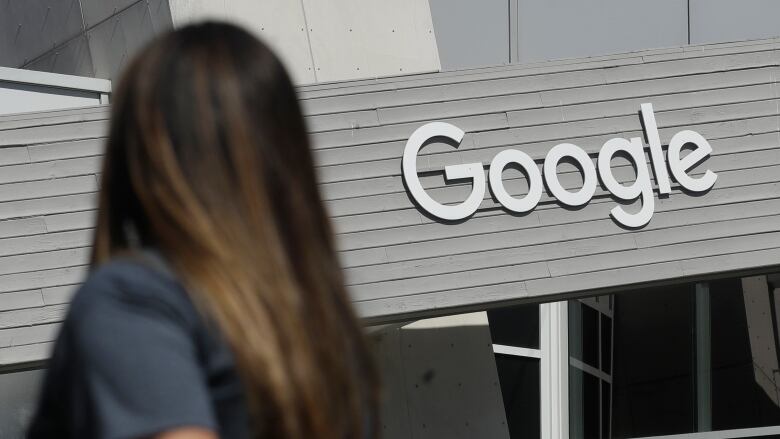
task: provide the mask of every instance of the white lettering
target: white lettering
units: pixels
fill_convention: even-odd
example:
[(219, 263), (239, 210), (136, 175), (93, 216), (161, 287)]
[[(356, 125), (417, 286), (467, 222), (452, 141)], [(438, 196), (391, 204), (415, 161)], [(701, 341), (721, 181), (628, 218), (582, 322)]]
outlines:
[[(555, 146), (547, 154), (544, 164), (544, 178), (551, 193), (562, 203), (571, 206), (580, 206), (589, 202), (595, 192), (597, 181), (596, 171), (592, 161), (585, 151), (575, 145), (567, 143), (563, 143)], [(557, 167), (563, 157), (569, 157), (578, 163), (583, 176), (583, 184), (581, 189), (576, 192), (569, 192), (561, 185), (558, 179)]]
[[(595, 166), (590, 156), (582, 148), (570, 143), (558, 144), (549, 151), (543, 163), (543, 177), (551, 194), (563, 204), (570, 206), (583, 206), (593, 198), (597, 184), (597, 169), (604, 187), (619, 200), (634, 201), (641, 199), (641, 209), (635, 213), (628, 213), (623, 206), (616, 206), (609, 212), (616, 222), (630, 228), (644, 227), (654, 214), (654, 198), (650, 172), (642, 141), (638, 136), (629, 140), (622, 138), (611, 139), (602, 146)], [(417, 171), (418, 152), (426, 142), (437, 137), (447, 138), (459, 145), (464, 135), (463, 131), (451, 124), (440, 122), (424, 124), (414, 132), (405, 146), (402, 165), (403, 178), (412, 197), (423, 209), (432, 215), (445, 220), (462, 220), (474, 214), (485, 197), (486, 183), (482, 162), (445, 166), (445, 181), (471, 180), (472, 190), (466, 200), (459, 204), (449, 205), (442, 204), (431, 198), (421, 185)], [(498, 153), (490, 163), (488, 177), (493, 194), (500, 204), (510, 211), (521, 213), (533, 210), (538, 204), (543, 191), (542, 175), (533, 159), (525, 153), (515, 149), (508, 149)], [(668, 165), (672, 175), (683, 188), (693, 192), (708, 191), (715, 183), (718, 175), (708, 169), (702, 176), (693, 177), (688, 174), (693, 167), (707, 159), (713, 150), (705, 138), (695, 131), (683, 130), (674, 135), (670, 141), (668, 151)], [(659, 194), (670, 194), (671, 186), (652, 104), (641, 104), (641, 114)], [(502, 173), (510, 163), (519, 166), (528, 179), (528, 193), (522, 197), (513, 196), (505, 189)], [(563, 159), (570, 159), (578, 165), (583, 177), (582, 187), (576, 191), (568, 191), (559, 181), (557, 167)], [(627, 154), (636, 170), (636, 180), (630, 184), (623, 184), (614, 176), (611, 161), (619, 153)], [(682, 150), (687, 144), (695, 147), (685, 157), (681, 157)]]
[(466, 218), (475, 212), (485, 195), (485, 184), (484, 171), (481, 163), (473, 163), (461, 165), (453, 165), (445, 167), (445, 177), (448, 181), (452, 180), (471, 179), (473, 183), (473, 188), (471, 193), (463, 203), (456, 205), (442, 205), (429, 196), (420, 183), (417, 173), (417, 155), (424, 143), (435, 137), (443, 137), (453, 140), (459, 145), (465, 133), (453, 125), (441, 122), (433, 122), (422, 126), (413, 133), (405, 147), (402, 166), (404, 180), (413, 197), (426, 211), (439, 218), (447, 220), (458, 220)]
[[(642, 196), (642, 208), (637, 214), (628, 214), (622, 206), (616, 206), (611, 211), (612, 217), (618, 222), (628, 227), (637, 228), (646, 225), (651, 219), (654, 209), (654, 197), (645, 155), (641, 139), (636, 137), (629, 140), (618, 138), (607, 141), (602, 148), (598, 157), (598, 170), (605, 188), (621, 200), (632, 201)], [(623, 185), (614, 178), (611, 166), (611, 160), (617, 152), (624, 152), (628, 154), (636, 168), (636, 179), (634, 183), (628, 186)]]
[[(688, 171), (697, 164), (707, 158), (713, 150), (707, 140), (697, 132), (688, 130), (684, 130), (674, 135), (669, 144), (668, 154), (669, 166), (674, 177), (684, 188), (694, 192), (703, 192), (709, 190), (714, 184), (717, 178), (716, 174), (708, 169), (702, 177), (694, 178), (688, 175)], [(687, 143), (697, 147), (682, 158), (680, 156), (682, 149)]]
[[(510, 211), (521, 213), (529, 211), (535, 208), (541, 197), (543, 188), (542, 177), (536, 163), (526, 154), (520, 151), (511, 149), (499, 152), (493, 159), (490, 166), (489, 175), (490, 187), (497, 200)], [(524, 170), (528, 180), (529, 190), (525, 197), (518, 199), (510, 195), (506, 190), (503, 184), (502, 174), (507, 165), (514, 162)]]

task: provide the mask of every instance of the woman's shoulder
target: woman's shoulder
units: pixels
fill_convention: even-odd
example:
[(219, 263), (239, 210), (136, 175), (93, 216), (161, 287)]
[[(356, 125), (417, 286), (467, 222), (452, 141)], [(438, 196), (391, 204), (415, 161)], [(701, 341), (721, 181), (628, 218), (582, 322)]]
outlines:
[[(67, 319), (80, 326), (93, 326), (96, 322), (112, 322), (106, 317), (125, 318), (135, 315), (151, 315), (185, 324), (193, 324), (195, 311), (184, 289), (173, 275), (153, 266), (144, 260), (133, 258), (116, 258), (100, 265), (92, 270), (76, 293), (71, 303)], [(90, 327), (90, 331), (102, 329)]]

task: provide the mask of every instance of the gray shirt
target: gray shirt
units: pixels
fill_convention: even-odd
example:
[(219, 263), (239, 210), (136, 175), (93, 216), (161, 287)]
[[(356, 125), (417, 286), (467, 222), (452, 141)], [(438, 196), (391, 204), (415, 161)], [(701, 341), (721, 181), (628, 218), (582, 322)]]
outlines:
[(236, 371), (231, 351), (215, 329), (198, 313), (185, 290), (155, 253), (145, 252), (142, 259), (120, 259), (107, 263), (93, 271), (74, 298), (53, 352), (37, 411), (28, 433), (29, 438), (129, 439), (143, 437), (180, 426), (203, 426), (216, 432), (224, 439), (249, 438), (249, 417), (241, 383)]

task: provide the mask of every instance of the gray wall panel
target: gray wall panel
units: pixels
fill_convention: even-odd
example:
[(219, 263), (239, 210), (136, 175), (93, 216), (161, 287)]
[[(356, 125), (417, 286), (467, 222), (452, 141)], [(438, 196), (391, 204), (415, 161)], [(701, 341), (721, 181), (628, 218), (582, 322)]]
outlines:
[(81, 6), (79, 0), (26, 0), (22, 1), (7, 1), (0, 3), (0, 65), (18, 67), (42, 55), (54, 47), (59, 46), (80, 34), (83, 30)]
[(130, 61), (135, 53), (149, 40), (155, 36), (156, 32), (147, 2), (141, 1), (133, 4), (127, 8), (94, 26), (87, 31), (95, 70), (94, 77), (118, 79), (122, 70)]
[(690, 0), (690, 36), (692, 44), (711, 43), (722, 41), (737, 41), (780, 36), (780, 2), (773, 0)]
[(519, 0), (518, 19), (519, 55), (521, 62), (580, 57), (654, 48), (679, 46), (687, 43), (687, 4), (685, 0), (663, 0), (650, 2), (641, 0), (595, 0), (577, 1), (555, 0)]
[(507, 64), (510, 60), (508, 6), (507, 0), (429, 0), (440, 61), (442, 70), (450, 70)]
[(85, 35), (79, 35), (60, 46), (55, 50), (47, 52), (33, 61), (25, 65), (26, 69), (73, 75), (93, 77), (95, 72), (87, 38)]
[[(357, 308), (369, 322), (384, 322), (535, 300), (548, 300), (609, 291), (640, 283), (662, 283), (723, 274), (728, 271), (750, 272), (776, 266), (780, 260), (780, 119), (777, 82), (780, 60), (775, 39), (755, 42), (652, 51), (620, 56), (517, 67), (506, 67), (302, 88), (322, 190), (333, 221), (345, 274)], [(70, 297), (85, 273), (107, 114), (104, 108), (0, 117), (0, 232), (0, 339), (14, 341), (0, 346), (0, 365), (44, 358)], [(670, 197), (656, 199), (653, 220), (639, 231), (620, 228), (608, 215), (617, 202), (601, 187), (590, 203), (579, 210), (565, 210), (547, 193), (533, 212), (522, 216), (510, 216), (486, 193), (479, 211), (466, 221), (447, 225), (418, 210), (405, 191), (399, 169), (405, 140), (422, 123), (449, 119), (469, 132), (458, 150), (438, 142), (425, 147), (419, 159), (424, 187), (438, 200), (458, 202), (470, 189), (469, 184), (445, 184), (441, 172), (444, 165), (475, 161), (486, 166), (497, 152), (509, 147), (519, 148), (541, 162), (548, 149), (563, 140), (582, 146), (594, 160), (605, 139), (643, 135), (638, 110), (641, 102), (654, 102), (662, 143), (681, 129), (696, 129), (708, 139), (715, 151), (705, 164), (720, 175), (715, 188), (701, 196), (686, 195), (674, 181)], [(523, 194), (527, 183), (519, 174), (507, 172), (504, 180), (510, 193)], [(621, 181), (631, 181), (635, 173), (626, 161), (614, 163), (614, 175)], [(564, 187), (577, 187), (580, 175), (561, 168), (560, 179)]]

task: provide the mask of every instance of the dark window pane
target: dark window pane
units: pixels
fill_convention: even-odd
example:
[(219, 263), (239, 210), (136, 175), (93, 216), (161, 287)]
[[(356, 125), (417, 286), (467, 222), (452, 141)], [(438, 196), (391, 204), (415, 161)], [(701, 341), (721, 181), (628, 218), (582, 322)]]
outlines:
[(692, 338), (693, 318), (693, 284), (669, 286), (622, 293), (615, 296), (614, 309), (614, 352), (612, 397), (613, 401), (612, 437), (622, 438), (689, 433), (694, 431), (694, 384), (692, 371), (694, 346)]
[(575, 300), (576, 301), (569, 301), (569, 346), (570, 356), (596, 368), (599, 368), (599, 333), (598, 329), (599, 321), (599, 312), (594, 309)]
[(778, 360), (776, 315), (773, 319), (773, 310), (778, 299), (768, 287), (764, 277), (750, 277), (752, 278), (719, 280), (710, 283), (712, 358), (712, 417), (714, 429), (731, 429), (767, 426), (780, 424)]
[(488, 311), (489, 324), (493, 343), (504, 345), (538, 349), (539, 347), (539, 304), (530, 304), (511, 307), (496, 309)]
[(539, 359), (496, 354), (496, 363), (510, 435), (511, 439), (540, 438), (540, 364)]
[(612, 319), (602, 313), (601, 318), (601, 370), (608, 374), (611, 374), (611, 349), (612, 327)]
[(603, 439), (608, 439), (610, 436), (609, 432), (610, 424), (610, 413), (611, 407), (610, 403), (611, 397), (611, 388), (610, 384), (605, 381), (602, 381), (601, 386), (602, 391), (601, 396), (601, 405), (602, 409), (601, 414), (602, 425), (601, 434)]
[(570, 417), (570, 439), (598, 439), (600, 425), (599, 410), (600, 406), (599, 401), (599, 387), (600, 380), (594, 376), (584, 372), (573, 366), (569, 366), (569, 379), (570, 395), (569, 399)]

